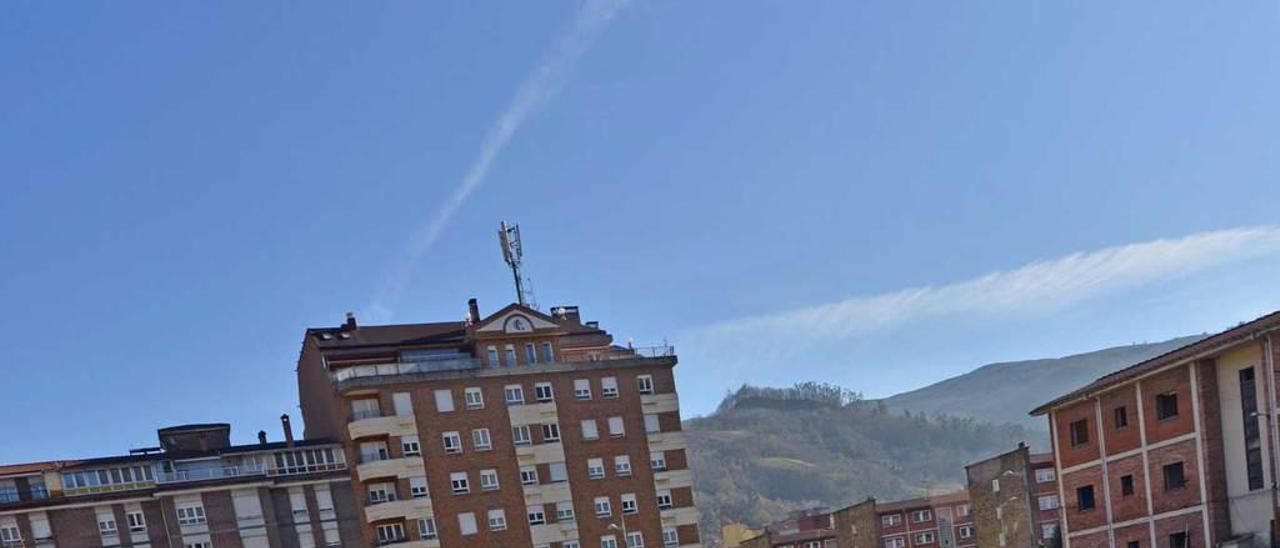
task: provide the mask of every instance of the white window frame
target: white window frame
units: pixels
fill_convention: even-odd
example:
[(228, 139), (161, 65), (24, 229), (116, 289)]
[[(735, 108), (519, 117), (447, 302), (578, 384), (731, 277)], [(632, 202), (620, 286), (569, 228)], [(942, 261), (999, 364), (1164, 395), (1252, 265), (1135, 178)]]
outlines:
[(474, 512), (465, 512), (457, 514), (459, 529), (462, 535), (465, 536), (473, 535), (478, 533), (478, 529)]
[(572, 501), (562, 501), (556, 503), (556, 519), (558, 523), (566, 523), (575, 521), (575, 515)]
[(546, 518), (544, 510), (538, 509), (534, 509), (529, 511), (527, 516), (529, 525), (542, 525), (546, 524)]
[(638, 392), (643, 395), (650, 395), (654, 394), (654, 387), (652, 375), (645, 374), (647, 375), (639, 375), (636, 379)]
[(434, 397), (438, 414), (439, 413), (444, 413), (453, 412), (455, 408), (452, 395), (452, 391), (447, 389), (438, 389), (434, 391)]
[(524, 386), (516, 384), (517, 385), (508, 385), (504, 386), (504, 400), (507, 405), (519, 405), (524, 404), (523, 387)]
[(891, 514), (882, 516), (882, 525), (887, 527), (891, 527), (898, 526), (902, 524), (903, 517), (901, 513)]
[(932, 511), (927, 509), (923, 510), (916, 510), (911, 513), (912, 523), (926, 523), (932, 521)]
[(464, 404), (467, 409), (480, 409), (484, 408), (484, 399), (482, 390), (478, 387), (469, 387), (464, 389)]
[(593, 502), (596, 517), (608, 517), (612, 515), (612, 508), (610, 500), (608, 497), (596, 497)]
[(499, 508), (488, 510), (487, 517), (487, 525), (489, 531), (503, 531), (507, 529), (507, 524), (504, 509)]
[(581, 424), (582, 436), (584, 441), (593, 441), (599, 439), (599, 433), (598, 426), (595, 419), (582, 419)]
[(659, 509), (662, 510), (670, 509), (674, 507), (673, 499), (670, 490), (658, 490), (656, 493), (656, 502)]
[(643, 416), (646, 433), (656, 433), (661, 432), (661, 424), (659, 416), (656, 414), (644, 414)]
[(643, 534), (639, 531), (631, 531), (627, 533), (626, 543), (627, 541), (627, 548), (644, 548)]
[(144, 532), (147, 528), (145, 514), (141, 511), (130, 511), (126, 513), (126, 519), (130, 532)]
[(609, 428), (610, 438), (622, 438), (626, 436), (625, 422), (622, 416), (610, 416), (607, 421)]
[(554, 390), (552, 384), (549, 382), (538, 382), (534, 384), (535, 394), (535, 399), (539, 402), (550, 402), (554, 401)]
[(385, 544), (395, 542), (406, 538), (402, 523), (393, 523), (381, 524), (376, 527), (376, 532), (377, 538), (380, 544)]
[(97, 520), (99, 533), (104, 536), (111, 535), (118, 535), (118, 527), (113, 517), (101, 517)]
[(615, 470), (615, 474), (620, 477), (630, 476), (632, 473), (631, 463), (628, 455), (619, 455), (614, 457)]
[(459, 432), (455, 431), (442, 432), (442, 445), (446, 454), (461, 454), (463, 449)]
[(592, 398), (591, 384), (589, 379), (574, 379), (574, 393), (575, 399), (584, 401), (591, 400)]
[(472, 430), (473, 446), (476, 451), (488, 451), (492, 449), (492, 440), (490, 432), (488, 428), (478, 428)]
[(601, 377), (601, 392), (602, 398), (609, 399), (619, 398), (619, 393), (617, 379), (616, 377)]
[(930, 531), (926, 531), (924, 532), (916, 533), (913, 539), (915, 545), (930, 544), (934, 543), (935, 539), (934, 533)]
[(482, 491), (494, 491), (499, 489), (500, 485), (496, 469), (485, 469), (480, 471), (480, 482)]
[(469, 480), (467, 472), (456, 472), (450, 474), (451, 491), (455, 495), (462, 495), (470, 493)]
[(635, 493), (624, 493), (620, 496), (621, 510), (623, 514), (629, 515), (638, 513), (638, 505)]
[(602, 458), (589, 458), (587, 461), (588, 479), (603, 479), (605, 476), (605, 471)]
[(523, 466), (519, 468), (522, 485), (535, 485), (539, 483), (539, 479), (538, 475), (537, 466)]
[(545, 423), (541, 425), (542, 429), (544, 443), (552, 443), (561, 441), (561, 435), (558, 423)]
[(529, 425), (518, 425), (512, 427), (512, 439), (514, 445), (532, 445), (532, 440), (531, 433)]
[(1040, 468), (1036, 469), (1035, 476), (1037, 483), (1047, 483), (1055, 481), (1056, 477), (1056, 472), (1054, 468)]
[(402, 455), (406, 457), (421, 455), (421, 446), (419, 437), (415, 435), (401, 437)]
[(618, 548), (616, 536), (612, 535), (606, 535), (601, 537), (600, 548)]
[(207, 519), (203, 505), (198, 504), (186, 504), (176, 507), (176, 512), (178, 519), (180, 525), (201, 525), (207, 523)]
[(415, 476), (408, 479), (411, 498), (428, 498), (429, 494), (427, 478), (422, 476)]
[(667, 470), (667, 462), (665, 456), (665, 451), (650, 452), (650, 466), (653, 471), (663, 471)]
[(438, 530), (434, 518), (418, 518), (417, 522), (420, 538), (426, 540), (433, 539), (438, 536)]

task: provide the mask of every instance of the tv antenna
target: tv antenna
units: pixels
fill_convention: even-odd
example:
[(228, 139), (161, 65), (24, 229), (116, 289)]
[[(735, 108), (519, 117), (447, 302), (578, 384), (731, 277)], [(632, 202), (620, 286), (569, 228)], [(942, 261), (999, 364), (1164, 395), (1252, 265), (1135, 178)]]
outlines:
[(504, 261), (511, 268), (517, 296), (517, 301), (520, 305), (535, 308), (532, 292), (525, 290), (525, 285), (530, 282), (523, 277), (520, 270), (522, 263), (522, 246), (518, 224), (508, 224), (505, 220), (500, 223), (499, 237), (502, 248)]

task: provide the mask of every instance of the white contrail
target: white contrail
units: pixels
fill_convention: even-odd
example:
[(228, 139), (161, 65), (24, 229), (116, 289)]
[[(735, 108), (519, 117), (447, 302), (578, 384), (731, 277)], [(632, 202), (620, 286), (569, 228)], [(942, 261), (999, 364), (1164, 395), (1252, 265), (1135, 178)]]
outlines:
[(863, 296), (796, 309), (725, 321), (692, 330), (680, 338), (699, 347), (722, 348), (739, 344), (776, 357), (804, 351), (809, 344), (892, 330), (919, 321), (944, 317), (1001, 317), (1052, 312), (1089, 298), (1258, 257), (1280, 253), (1280, 227), (1251, 227), (1200, 233), (1177, 239), (1165, 239), (1113, 247), (1030, 264), (1010, 271), (998, 271), (973, 279), (942, 286), (910, 288), (887, 293)]
[(368, 308), (375, 319), (386, 320), (391, 313), (391, 307), (408, 280), (421, 256), (438, 240), (442, 231), (470, 195), (484, 180), (493, 162), (529, 115), (559, 91), (569, 70), (617, 14), (631, 0), (587, 0), (578, 12), (572, 25), (560, 38), (535, 69), (520, 85), (510, 103), (487, 133), (479, 153), (461, 181), (437, 208), (433, 216), (411, 243), (404, 257), (395, 266), (383, 282)]

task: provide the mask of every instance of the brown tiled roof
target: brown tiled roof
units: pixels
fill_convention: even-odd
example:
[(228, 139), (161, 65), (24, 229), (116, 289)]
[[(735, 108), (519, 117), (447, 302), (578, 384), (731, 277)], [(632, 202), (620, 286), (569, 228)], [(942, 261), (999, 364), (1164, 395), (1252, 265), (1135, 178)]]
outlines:
[(876, 507), (877, 512), (893, 512), (907, 509), (931, 507), (936, 505), (953, 504), (968, 501), (970, 497), (967, 490), (961, 490), (953, 492), (930, 496), (883, 503), (877, 502)]
[[(321, 349), (424, 344), (447, 342), (463, 337), (465, 333), (466, 323), (462, 321), (447, 322), (361, 326), (354, 329), (345, 331), (339, 327), (327, 328), (309, 328), (306, 335)], [(331, 339), (323, 339), (322, 334), (331, 335)]]
[(1049, 451), (1044, 453), (1030, 453), (1029, 458), (1031, 464), (1051, 464), (1053, 461), (1053, 454)]
[(8, 465), (0, 465), (0, 477), (5, 476), (23, 475), (39, 473), (45, 470), (54, 469), (62, 466), (79, 464), (79, 461), (46, 461), (40, 462)]
[(1043, 404), (1030, 412), (1032, 416), (1044, 415), (1054, 408), (1064, 404), (1086, 398), (1113, 386), (1127, 382), (1155, 370), (1193, 358), (1207, 352), (1214, 351), (1240, 342), (1259, 333), (1280, 327), (1280, 310), (1171, 351), (1104, 376), (1083, 387)]

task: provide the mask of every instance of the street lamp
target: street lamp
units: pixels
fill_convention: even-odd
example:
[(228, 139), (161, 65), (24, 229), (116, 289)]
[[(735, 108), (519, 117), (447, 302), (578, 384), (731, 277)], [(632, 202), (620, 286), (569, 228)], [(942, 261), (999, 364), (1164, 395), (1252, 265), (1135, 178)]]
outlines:
[(625, 522), (625, 513), (621, 514), (620, 513), (621, 525), (614, 523), (609, 524), (608, 529), (614, 531), (621, 531), (623, 538), (623, 544), (629, 548), (629, 540), (627, 537), (627, 532)]

